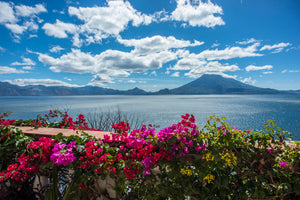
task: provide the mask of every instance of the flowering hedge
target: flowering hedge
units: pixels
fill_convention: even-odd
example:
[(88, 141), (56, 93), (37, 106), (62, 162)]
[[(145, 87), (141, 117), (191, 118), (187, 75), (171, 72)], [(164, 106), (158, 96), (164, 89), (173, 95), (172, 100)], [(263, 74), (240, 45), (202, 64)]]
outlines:
[[(54, 137), (30, 137), (25, 135), (13, 126), (52, 127), (91, 130), (81, 114), (75, 121), (66, 113), (62, 113), (58, 111), (50, 111), (44, 118), (40, 115), (34, 120), (19, 121), (5, 119), (6, 114), (0, 116), (0, 199), (19, 196), (24, 199), (72, 199), (76, 197), (80, 199), (95, 199), (99, 197), (111, 199), (183, 199), (187, 198), (196, 199), (294, 199), (299, 198), (300, 185), (299, 166), (299, 146), (292, 146), (286, 142), (289, 138), (287, 133), (270, 121), (265, 124), (265, 130), (258, 131), (244, 130), (239, 130), (234, 127), (230, 127), (225, 118), (210, 117), (201, 130), (196, 124), (195, 116), (187, 114), (181, 116), (181, 121), (157, 132), (151, 125), (143, 126), (139, 129), (130, 131), (129, 124), (122, 122), (112, 125), (117, 133), (110, 135), (105, 135), (103, 139), (98, 139), (87, 134), (65, 137), (60, 134)], [(109, 178), (113, 183), (114, 193), (98, 185)], [(47, 177), (48, 183), (43, 185), (41, 177)]]

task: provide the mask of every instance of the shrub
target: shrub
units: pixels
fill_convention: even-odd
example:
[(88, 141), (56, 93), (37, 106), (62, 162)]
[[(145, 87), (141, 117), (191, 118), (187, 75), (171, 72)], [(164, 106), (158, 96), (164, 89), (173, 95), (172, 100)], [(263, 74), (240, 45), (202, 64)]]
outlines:
[[(184, 199), (188, 197), (192, 199), (291, 199), (299, 197), (300, 186), (299, 165), (299, 146), (293, 146), (288, 141), (288, 133), (277, 127), (273, 122), (269, 121), (265, 124), (265, 130), (256, 132), (249, 130), (242, 131), (230, 126), (225, 119), (213, 116), (209, 118), (206, 125), (201, 129), (196, 125), (194, 115), (184, 114), (181, 121), (157, 132), (150, 126), (143, 125), (140, 129), (129, 131), (128, 123), (122, 122), (113, 125), (117, 132), (99, 139), (86, 134), (64, 137), (60, 134), (52, 138), (30, 138), (12, 126), (25, 125), (90, 130), (81, 114), (75, 122), (67, 113), (51, 111), (44, 119), (40, 115), (36, 120), (18, 121), (5, 121), (2, 114), (0, 118), (1, 152), (9, 152), (9, 154), (1, 154), (0, 190), (5, 192), (0, 193), (1, 199), (13, 194), (26, 194), (34, 198), (51, 199), (71, 199), (76, 196), (82, 199), (95, 199), (100, 196), (112, 199)], [(42, 183), (42, 177), (46, 177), (50, 180), (49, 184)], [(49, 120), (60, 116), (63, 120), (50, 122)], [(38, 180), (43, 187), (37, 187), (32, 180)]]

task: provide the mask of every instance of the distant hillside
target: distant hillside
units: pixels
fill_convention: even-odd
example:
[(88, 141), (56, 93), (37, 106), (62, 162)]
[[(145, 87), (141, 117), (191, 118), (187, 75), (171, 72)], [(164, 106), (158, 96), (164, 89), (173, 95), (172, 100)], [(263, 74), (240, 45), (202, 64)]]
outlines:
[(0, 82), (0, 96), (56, 96), (79, 95), (140, 95), (147, 94), (147, 92), (141, 89), (137, 88), (136, 88), (129, 90), (123, 91), (92, 86), (78, 87), (74, 87), (52, 86), (48, 86), (48, 87), (40, 85), (21, 86), (13, 85), (9, 83), (5, 82)]
[(199, 78), (187, 84), (177, 88), (169, 90), (162, 90), (158, 92), (162, 94), (165, 92), (167, 94), (273, 94), (280, 93), (280, 91), (272, 89), (261, 88), (252, 86), (238, 81), (230, 78), (225, 78), (219, 75), (204, 75)]
[(143, 90), (136, 87), (132, 89), (124, 91), (92, 86), (78, 87), (48, 86), (48, 87), (39, 85), (21, 86), (13, 85), (9, 83), (5, 82), (0, 82), (0, 96), (54, 96), (77, 95), (173, 95), (206, 94), (270, 94), (289, 93), (300, 94), (300, 90), (290, 91), (281, 91), (273, 89), (255, 87), (238, 81), (230, 78), (225, 78), (219, 75), (204, 75), (199, 78), (187, 84), (177, 88), (173, 89), (165, 89), (155, 92), (147, 92)]

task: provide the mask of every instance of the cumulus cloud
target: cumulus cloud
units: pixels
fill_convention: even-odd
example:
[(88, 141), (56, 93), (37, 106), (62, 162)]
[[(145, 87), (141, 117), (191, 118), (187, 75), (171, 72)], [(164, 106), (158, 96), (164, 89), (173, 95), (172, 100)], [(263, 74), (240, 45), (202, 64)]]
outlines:
[(65, 49), (58, 45), (55, 46), (53, 46), (49, 51), (53, 53), (57, 53)]
[(254, 43), (253, 45), (245, 47), (246, 48), (240, 47), (228, 47), (223, 50), (217, 50), (219, 49), (211, 50), (206, 50), (197, 55), (197, 57), (204, 59), (211, 60), (226, 60), (234, 58), (250, 57), (261, 56), (263, 55), (261, 54), (256, 53), (257, 49), (257, 47), (261, 44), (257, 43)]
[(223, 11), (221, 7), (209, 1), (207, 3), (203, 2), (200, 0), (194, 0), (192, 4), (190, 0), (177, 0), (177, 7), (172, 13), (170, 17), (172, 20), (185, 22), (189, 24), (191, 26), (202, 26), (212, 28), (218, 25), (224, 25), (225, 23), (221, 17), (215, 15), (222, 15)]
[(15, 62), (11, 64), (12, 66), (21, 65), (35, 65), (36, 63), (29, 58), (22, 57), (22, 62), (21, 63), (19, 62)]
[(157, 76), (157, 75), (156, 71), (152, 71), (150, 74), (150, 76)]
[[(116, 37), (120, 34), (119, 33), (126, 29), (130, 23), (134, 26), (147, 25), (151, 23), (155, 18), (152, 16), (143, 14), (132, 7), (128, 1), (107, 1), (105, 6), (83, 7), (76, 8), (71, 6), (67, 9), (70, 16), (75, 16), (84, 23), (76, 26), (76, 33), (70, 31), (70, 33), (73, 33), (73, 45), (79, 47), (80, 47), (84, 41), (88, 44), (93, 43), (100, 43), (103, 39), (111, 36)], [(52, 26), (49, 24), (43, 29), (48, 30), (47, 34), (59, 38), (67, 38), (66, 31), (63, 26), (58, 26), (57, 23)], [(53, 29), (57, 29), (55, 34)], [(49, 29), (51, 29), (51, 35), (49, 32)], [(67, 26), (71, 26), (70, 24)]]
[(258, 66), (250, 65), (246, 67), (246, 71), (249, 72), (250, 71), (265, 70), (269, 70), (273, 68), (273, 66), (272, 65)]
[(27, 70), (31, 70), (35, 69), (31, 66), (25, 66), (23, 67), (22, 68), (22, 69)]
[(38, 28), (37, 22), (41, 23), (41, 19), (38, 18), (37, 15), (43, 12), (47, 12), (46, 8), (41, 4), (37, 4), (34, 6), (18, 5), (16, 6), (12, 3), (0, 2), (0, 24), (2, 24), (3, 25), (13, 33), (14, 41), (18, 43), (20, 39), (20, 35), (24, 34), (25, 31), (36, 31)]
[(26, 72), (22, 70), (18, 70), (18, 69), (5, 66), (0, 66), (0, 74), (15, 74), (26, 73)]
[(79, 87), (78, 85), (74, 84), (67, 83), (63, 81), (50, 79), (14, 79), (13, 81), (9, 80), (6, 80), (6, 82), (10, 82), (9, 83), (21, 86), (34, 85), (54, 86), (58, 86), (75, 87)]
[(201, 42), (196, 40), (193, 43), (189, 41), (185, 40), (179, 40), (172, 36), (166, 37), (158, 35), (156, 35), (152, 37), (148, 37), (140, 39), (130, 39), (128, 40), (118, 37), (118, 42), (126, 46), (132, 46), (135, 48), (133, 52), (139, 54), (146, 54), (158, 52), (171, 49), (183, 48), (188, 47), (199, 46), (203, 44), (205, 42)]
[(170, 76), (173, 77), (179, 77), (180, 76), (179, 72), (175, 72)]
[(11, 31), (12, 32), (16, 34), (23, 34), (24, 31), (28, 29), (27, 28), (26, 26), (21, 26), (17, 24), (5, 24), (5, 27)]
[(163, 51), (158, 53), (146, 55), (137, 55), (133, 53), (129, 52), (125, 52), (114, 50), (107, 50), (99, 54), (93, 55), (89, 53), (85, 53), (78, 49), (72, 49), (72, 51), (57, 58), (52, 57), (46, 54), (38, 53), (37, 52), (39, 61), (47, 65), (50, 65), (50, 69), (55, 72), (66, 72), (77, 73), (81, 74), (86, 73), (96, 74), (104, 71), (108, 74), (112, 76), (127, 76), (131, 73), (135, 72), (137, 73), (144, 72), (150, 69), (156, 69), (161, 68), (163, 64), (172, 60), (176, 59), (178, 53), (169, 51)]
[(103, 87), (107, 84), (110, 83), (114, 83), (111, 77), (106, 74), (97, 74), (95, 75), (94, 76), (94, 77), (88, 85), (93, 86)]
[(61, 22), (60, 20), (56, 20), (56, 22), (55, 24), (45, 23), (42, 28), (43, 29), (44, 29), (46, 34), (49, 36), (53, 36), (57, 38), (66, 38), (68, 37), (67, 33), (74, 34), (76, 31), (76, 26), (74, 24)]
[(0, 2), (0, 23), (14, 23), (18, 21), (15, 15), (14, 14), (13, 7), (12, 7), (13, 5), (9, 3), (5, 2)]
[(244, 41), (242, 41), (238, 42), (240, 41), (236, 42), (237, 43), (243, 45), (245, 45), (253, 43), (259, 43), (260, 41), (253, 38), (251, 38)]
[(289, 43), (285, 43), (281, 42), (281, 43), (273, 45), (266, 45), (261, 48), (260, 51), (267, 50), (273, 50), (272, 54), (273, 53), (278, 53), (280, 52), (285, 48), (289, 46), (291, 46), (291, 44)]
[(46, 7), (45, 9), (44, 5), (40, 4), (36, 4), (34, 7), (23, 5), (15, 6), (16, 13), (14, 13), (18, 16), (25, 17), (33, 16), (38, 14), (42, 12), (47, 12)]
[(251, 76), (250, 78), (249, 76), (248, 78), (246, 78), (242, 80), (241, 81), (241, 82), (254, 85), (256, 82), (256, 80), (252, 80)]
[[(185, 73), (185, 76), (188, 76), (194, 78), (198, 78), (205, 74), (218, 74), (223, 76), (227, 76), (223, 73), (226, 72), (231, 72), (240, 70), (240, 68), (236, 65), (224, 65), (216, 61), (212, 61), (214, 62), (209, 62), (201, 65), (197, 67), (193, 67), (189, 72)], [(228, 74), (227, 77), (229, 77)]]

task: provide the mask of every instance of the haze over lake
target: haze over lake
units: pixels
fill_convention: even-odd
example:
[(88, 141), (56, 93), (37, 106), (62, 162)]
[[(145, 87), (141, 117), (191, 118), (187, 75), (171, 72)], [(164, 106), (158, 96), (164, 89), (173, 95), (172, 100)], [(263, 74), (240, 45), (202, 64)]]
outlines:
[(198, 122), (205, 124), (207, 117), (212, 115), (225, 116), (228, 120), (231, 126), (235, 126), (239, 129), (246, 130), (246, 129), (257, 130), (263, 129), (263, 125), (269, 119), (273, 120), (276, 125), (287, 131), (291, 132), (296, 140), (300, 140), (300, 95), (186, 95), (144, 96), (135, 96), (106, 95), (102, 96), (42, 96), (0, 97), (0, 113), (11, 111), (13, 112), (9, 118), (16, 119), (27, 119), (36, 117), (39, 114), (47, 114), (49, 109), (68, 109), (70, 114), (74, 116), (81, 113), (86, 114), (89, 112), (114, 110), (119, 107), (122, 112), (136, 114), (145, 120), (145, 124), (150, 124), (160, 125), (161, 128), (166, 127), (173, 123), (177, 123), (180, 119), (180, 115), (187, 113), (194, 114)]

